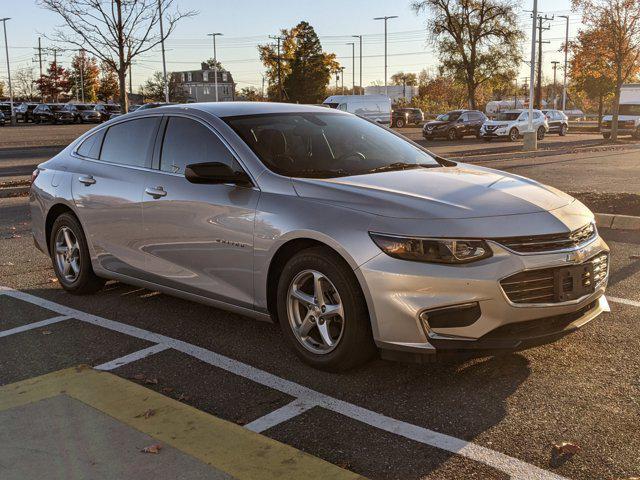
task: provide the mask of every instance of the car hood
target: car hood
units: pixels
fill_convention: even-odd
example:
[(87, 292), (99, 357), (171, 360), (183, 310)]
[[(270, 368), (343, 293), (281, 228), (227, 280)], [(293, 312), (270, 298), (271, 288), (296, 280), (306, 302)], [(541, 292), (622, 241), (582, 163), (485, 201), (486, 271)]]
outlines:
[(430, 121), (425, 124), (425, 127), (436, 127), (450, 123), (451, 122), (439, 121)]
[(483, 122), (483, 125), (487, 126), (504, 125), (509, 125), (517, 122), (515, 121), (517, 120), (509, 120), (511, 121), (506, 120), (502, 121), (494, 120), (487, 120)]
[(459, 164), (454, 167), (422, 168), (328, 179), (316, 179), (298, 178), (292, 179), (294, 188), (300, 197), (328, 203), (385, 217), (424, 219), (460, 219), (524, 214), (550, 211), (567, 205), (575, 201), (572, 197), (556, 189), (522, 177), (481, 167)]

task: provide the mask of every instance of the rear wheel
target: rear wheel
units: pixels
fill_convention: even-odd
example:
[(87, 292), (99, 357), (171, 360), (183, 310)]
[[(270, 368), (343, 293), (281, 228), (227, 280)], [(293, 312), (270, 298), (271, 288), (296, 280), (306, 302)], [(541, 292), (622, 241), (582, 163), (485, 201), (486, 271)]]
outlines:
[(377, 351), (372, 337), (369, 315), (365, 300), (351, 269), (327, 249), (315, 247), (300, 252), (291, 258), (284, 267), (278, 282), (277, 303), (278, 317), (281, 328), (295, 352), (304, 362), (316, 368), (333, 371), (347, 370), (368, 361)]
[(452, 128), (448, 130), (447, 137), (450, 141), (453, 141), (457, 139), (458, 137), (458, 135), (455, 129)]
[(509, 140), (513, 142), (517, 141), (519, 137), (519, 133), (518, 129), (514, 127), (514, 128), (511, 129), (509, 133)]
[(401, 128), (403, 128), (406, 124), (404, 119), (402, 118), (398, 118), (396, 121), (396, 127)]
[(542, 126), (538, 128), (537, 133), (537, 140), (543, 140), (545, 136), (545, 130)]
[(52, 260), (54, 271), (62, 287), (70, 293), (79, 294), (93, 293), (101, 289), (105, 284), (105, 280), (95, 275), (91, 263), (89, 251), (85, 236), (81, 226), (75, 216), (67, 212), (57, 217), (53, 225), (49, 245), (49, 249)]
[(607, 132), (603, 132), (605, 133), (602, 133), (603, 138), (606, 139), (610, 139), (611, 137), (611, 133)]
[(566, 124), (562, 124), (560, 128), (559, 135), (562, 136), (566, 136), (568, 130), (568, 126)]

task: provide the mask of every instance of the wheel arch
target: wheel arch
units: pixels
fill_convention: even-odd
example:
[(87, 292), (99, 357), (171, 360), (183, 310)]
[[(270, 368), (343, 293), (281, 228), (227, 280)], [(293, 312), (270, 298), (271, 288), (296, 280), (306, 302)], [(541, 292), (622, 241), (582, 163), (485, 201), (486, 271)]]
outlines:
[(50, 207), (47, 213), (45, 223), (45, 238), (47, 250), (49, 250), (50, 246), (50, 242), (52, 230), (53, 225), (56, 219), (61, 215), (65, 213), (70, 213), (80, 222), (79, 218), (72, 208), (68, 205), (64, 203), (56, 203)]

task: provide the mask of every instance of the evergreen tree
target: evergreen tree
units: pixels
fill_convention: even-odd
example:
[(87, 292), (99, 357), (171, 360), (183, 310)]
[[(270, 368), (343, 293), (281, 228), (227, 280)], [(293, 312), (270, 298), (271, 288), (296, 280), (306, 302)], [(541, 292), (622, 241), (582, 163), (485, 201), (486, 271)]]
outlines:
[(61, 95), (65, 95), (69, 92), (70, 86), (69, 73), (66, 69), (55, 62), (51, 62), (46, 73), (36, 81), (37, 87), (43, 97), (51, 101), (58, 102)]

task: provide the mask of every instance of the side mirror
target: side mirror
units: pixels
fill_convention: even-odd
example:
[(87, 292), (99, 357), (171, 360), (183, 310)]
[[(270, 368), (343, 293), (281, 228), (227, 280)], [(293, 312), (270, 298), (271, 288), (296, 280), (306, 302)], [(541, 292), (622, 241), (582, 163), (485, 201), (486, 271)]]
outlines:
[(461, 118), (458, 118), (457, 123), (462, 123), (465, 121)]
[(251, 178), (244, 171), (236, 171), (226, 164), (218, 162), (207, 162), (205, 163), (191, 164), (186, 166), (185, 171), (185, 177), (189, 182), (199, 184), (233, 184), (245, 186), (252, 186)]

